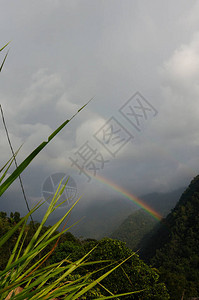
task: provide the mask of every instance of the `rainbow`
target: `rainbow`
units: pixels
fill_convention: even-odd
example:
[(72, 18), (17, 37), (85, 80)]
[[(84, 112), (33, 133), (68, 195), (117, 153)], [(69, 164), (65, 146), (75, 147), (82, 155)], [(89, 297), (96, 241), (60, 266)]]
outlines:
[(106, 178), (96, 174), (96, 175), (92, 177), (95, 178), (102, 183), (110, 187), (115, 191), (119, 192), (119, 193), (135, 203), (138, 206), (142, 208), (149, 214), (154, 218), (159, 221), (163, 219), (163, 216), (161, 215), (156, 211), (148, 205), (142, 200), (136, 196), (134, 194), (130, 193), (122, 187), (118, 185), (117, 185), (109, 179)]

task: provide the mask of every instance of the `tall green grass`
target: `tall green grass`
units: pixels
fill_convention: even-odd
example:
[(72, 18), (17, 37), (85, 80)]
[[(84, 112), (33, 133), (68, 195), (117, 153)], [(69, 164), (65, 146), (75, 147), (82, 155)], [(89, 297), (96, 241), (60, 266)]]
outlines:
[[(3, 61), (0, 66), (0, 72), (1, 72), (5, 62), (8, 55), (8, 52), (7, 52), (3, 60)], [(0, 52), (4, 50), (8, 45), (10, 43), (7, 43), (7, 44), (3, 46), (0, 50)]]
[[(104, 286), (100, 282), (106, 277), (123, 264), (131, 256), (115, 267), (108, 271), (104, 270), (104, 274), (96, 280), (91, 280), (92, 272), (80, 277), (71, 276), (74, 271), (89, 264), (96, 264), (96, 274), (97, 270), (97, 264), (103, 262), (86, 262), (86, 260), (92, 250), (76, 262), (70, 262), (67, 258), (59, 262), (47, 266), (44, 264), (54, 250), (60, 238), (70, 227), (66, 228), (66, 222), (61, 233), (56, 230), (65, 222), (67, 217), (75, 206), (79, 200), (79, 198), (59, 221), (49, 228), (42, 234), (42, 229), (45, 225), (50, 215), (61, 205), (66, 201), (58, 202), (66, 186), (67, 182), (63, 186), (61, 181), (59, 186), (45, 214), (41, 223), (28, 244), (25, 248), (23, 246), (25, 242), (27, 232), (26, 227), (30, 214), (33, 214), (44, 202), (39, 202), (25, 217), (2, 237), (0, 239), (0, 247), (2, 247), (20, 228), (17, 240), (4, 270), (0, 270), (0, 299), (5, 299), (16, 287), (23, 287), (23, 289), (18, 295), (13, 295), (12, 299), (50, 299), (62, 296), (66, 299), (88, 299), (83, 297), (90, 292), (89, 299), (96, 294), (96, 285)], [(96, 298), (107, 299), (116, 298), (135, 293), (135, 292), (114, 296), (110, 291), (110, 296), (101, 296)], [(48, 253), (42, 255), (43, 250), (51, 243), (55, 244)], [(1, 178), (4, 176), (12, 162), (12, 159), (8, 164), (4, 166), (5, 171)]]

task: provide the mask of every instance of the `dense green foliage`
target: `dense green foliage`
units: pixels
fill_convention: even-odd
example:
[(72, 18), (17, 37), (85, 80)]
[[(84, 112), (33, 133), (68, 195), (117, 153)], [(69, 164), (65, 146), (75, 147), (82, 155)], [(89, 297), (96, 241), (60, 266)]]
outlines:
[[(19, 213), (11, 213), (9, 218), (3, 211), (0, 215), (3, 235), (0, 238), (0, 250), (5, 259), (1, 261), (0, 272), (0, 299), (4, 299), (13, 292), (14, 288), (20, 288), (20, 295), (12, 298), (17, 300), (20, 299), (50, 299), (61, 296), (65, 298), (66, 294), (69, 299), (93, 299), (102, 295), (96, 285), (103, 279), (98, 277), (97, 281), (91, 280), (90, 275), (80, 276), (74, 276), (74, 271), (79, 268), (84, 266), (85, 260), (89, 253), (74, 262), (70, 262), (65, 259), (54, 264), (50, 263), (49, 258), (56, 246), (58, 241), (64, 240), (67, 229), (60, 233), (57, 230), (70, 211), (66, 213), (60, 221), (52, 226), (47, 227), (44, 225), (49, 214), (55, 209), (58, 199), (55, 197), (46, 212), (41, 223), (33, 224), (34, 223), (27, 224), (28, 217), (40, 206), (37, 205), (28, 215), (21, 219)], [(108, 274), (104, 272), (103, 277), (106, 277)]]
[[(0, 237), (1, 237), (13, 227), (16, 223), (16, 221), (18, 222), (20, 218), (20, 214), (16, 212), (17, 213), (12, 213), (10, 217), (7, 217), (7, 214), (4, 212), (0, 212)], [(13, 236), (11, 240), (6, 242), (4, 245), (4, 247), (0, 248), (0, 270), (4, 269), (11, 254), (11, 249), (13, 248), (17, 238), (19, 231), (17, 231)], [(16, 219), (15, 217), (17, 217), (17, 221)]]
[[(110, 268), (132, 255), (132, 257), (119, 268), (103, 280), (102, 284), (112, 293), (117, 294), (133, 291), (144, 290), (138, 294), (140, 295), (126, 296), (125, 299), (150, 299), (168, 299), (168, 295), (164, 284), (159, 282), (158, 277), (159, 279), (158, 273), (141, 261), (138, 256), (121, 241), (105, 238), (99, 241), (89, 239), (80, 242), (80, 241), (69, 236), (69, 239), (60, 245), (55, 251), (51, 259), (52, 264), (57, 261), (66, 257), (71, 260), (74, 261), (84, 255), (94, 247), (97, 246), (90, 255), (88, 261), (105, 261), (107, 262), (100, 263), (101, 271), (93, 274), (92, 278), (97, 280), (97, 276), (102, 275), (105, 270)], [(82, 274), (95, 271), (96, 267), (95, 264), (81, 270)], [(104, 290), (102, 287), (102, 291), (104, 294)]]
[(184, 299), (188, 299), (190, 297), (199, 297), (199, 176), (197, 176), (191, 183), (187, 189), (182, 195), (176, 206), (163, 222), (163, 223), (157, 226), (156, 231), (145, 249), (142, 257), (151, 262), (154, 266), (159, 268), (162, 281), (163, 279), (168, 288), (172, 299), (181, 299), (182, 295), (184, 295)]
[[(0, 248), (0, 270), (2, 270), (5, 268), (13, 249), (16, 242), (16, 241), (22, 227), (21, 225), (16, 232), (13, 235), (4, 245), (5, 246)], [(1, 237), (14, 227), (17, 223), (21, 220), (19, 212), (12, 213), (11, 211), (10, 216), (10, 217), (4, 212), (0, 212), (0, 237)], [(24, 241), (23, 246), (24, 250), (32, 238), (36, 231), (40, 225), (40, 223), (31, 221), (25, 228), (26, 238)], [(42, 254), (47, 253), (51, 250), (54, 245), (54, 243), (50, 243), (45, 249), (45, 251), (40, 254), (37, 259), (39, 259), (40, 258)], [(39, 237), (51, 227), (49, 226), (43, 226), (43, 227), (39, 235)], [(64, 234), (60, 239), (61, 241), (65, 239)], [(57, 233), (56, 231), (53, 235), (55, 236)]]
[(144, 247), (144, 243), (146, 243), (150, 237), (150, 232), (157, 222), (154, 218), (142, 210), (138, 210), (133, 213), (112, 233), (111, 237), (122, 241), (125, 242), (128, 247), (135, 251), (139, 249)]
[[(164, 284), (159, 282), (159, 276), (156, 271), (151, 268), (141, 261), (138, 256), (121, 241), (105, 238), (99, 241), (90, 239), (82, 241), (74, 237), (71, 233), (67, 232), (61, 236), (59, 244), (46, 263), (46, 265), (57, 263), (67, 258), (68, 261), (76, 261), (85, 255), (95, 247), (87, 259), (87, 262), (100, 261), (100, 263), (90, 265), (79, 268), (68, 277), (68, 279), (73, 280), (81, 277), (87, 274), (92, 274), (90, 278), (91, 280), (95, 280), (111, 269), (119, 263), (131, 256), (127, 261), (101, 282), (101, 286), (91, 292), (89, 298), (90, 300), (93, 296), (106, 295), (111, 295), (102, 286), (103, 284), (112, 294), (118, 294), (135, 291), (143, 291), (138, 294), (123, 297), (126, 299), (169, 299), (166, 289)], [(19, 213), (11, 213), (9, 218), (6, 213), (0, 212), (0, 232), (4, 233), (12, 228), (20, 218)], [(13, 236), (9, 243), (7, 242), (6, 247), (1, 248), (0, 253), (0, 269), (4, 268), (6, 264), (16, 240), (16, 236)], [(31, 221), (26, 228), (28, 239), (24, 246), (29, 242), (33, 235), (35, 230), (39, 225), (39, 223), (33, 224)], [(50, 244), (45, 250), (42, 255), (48, 252), (54, 246)], [(49, 227), (44, 227), (42, 233), (48, 230)]]

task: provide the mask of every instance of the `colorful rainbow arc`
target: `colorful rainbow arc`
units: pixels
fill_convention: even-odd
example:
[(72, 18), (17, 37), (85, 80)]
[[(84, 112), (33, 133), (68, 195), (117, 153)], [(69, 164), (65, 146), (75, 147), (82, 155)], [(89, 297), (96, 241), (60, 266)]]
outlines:
[(137, 205), (142, 208), (154, 218), (159, 221), (163, 219), (163, 216), (162, 216), (156, 211), (148, 205), (142, 200), (136, 196), (131, 193), (130, 193), (122, 187), (118, 185), (117, 185), (109, 179), (106, 178), (99, 175), (96, 175), (94, 178), (98, 179), (97, 180), (110, 187), (114, 190), (125, 196), (127, 198), (132, 201)]

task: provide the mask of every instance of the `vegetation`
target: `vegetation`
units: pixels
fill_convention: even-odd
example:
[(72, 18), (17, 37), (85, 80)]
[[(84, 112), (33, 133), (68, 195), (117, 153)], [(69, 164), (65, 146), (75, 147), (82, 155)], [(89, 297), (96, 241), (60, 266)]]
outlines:
[(71, 260), (75, 260), (95, 247), (88, 259), (90, 261), (104, 261), (99, 265), (102, 269), (99, 273), (95, 274), (95, 265), (90, 265), (81, 271), (83, 275), (87, 272), (93, 272), (92, 278), (97, 279), (98, 274), (103, 274), (105, 265), (109, 269), (130, 257), (123, 265), (112, 273), (106, 278), (104, 279), (103, 284), (108, 290), (115, 294), (121, 294), (125, 292), (137, 291), (141, 291), (137, 296), (137, 294), (125, 297), (125, 299), (169, 299), (168, 294), (164, 284), (158, 282), (159, 275), (155, 271), (140, 260), (137, 254), (127, 247), (124, 242), (108, 238), (104, 238), (100, 241), (88, 240), (80, 242), (76, 239), (75, 241), (67, 241), (58, 247), (52, 257), (52, 263), (56, 262), (58, 257), (59, 259), (68, 256)]
[[(89, 275), (88, 282), (94, 282), (105, 273), (111, 270), (119, 264), (127, 259), (120, 267), (116, 269), (106, 278), (105, 277), (99, 287), (92, 290), (86, 296), (90, 300), (94, 296), (110, 295), (136, 292), (137, 294), (123, 297), (126, 299), (150, 299), (169, 299), (165, 285), (159, 282), (157, 272), (148, 266), (131, 250), (121, 241), (105, 238), (99, 241), (89, 239), (81, 241), (68, 232), (60, 235), (60, 241), (53, 253), (43, 264), (45, 268), (58, 263), (63, 262), (62, 268), (68, 265), (68, 261), (74, 264), (83, 257), (87, 257), (86, 262), (81, 264), (78, 268), (74, 269), (72, 273), (67, 276), (67, 280), (79, 280)], [(20, 219), (19, 213), (12, 213), (9, 218), (6, 213), (0, 212), (0, 231), (8, 232), (13, 228)], [(13, 235), (5, 247), (0, 248), (0, 269), (3, 271), (8, 260), (16, 242), (16, 235)], [(28, 238), (23, 245), (23, 250), (27, 247), (33, 237), (36, 227), (38, 230), (40, 223), (34, 224), (31, 221), (25, 228)], [(42, 252), (42, 256), (47, 255), (55, 245), (51, 242)], [(51, 226), (47, 227), (43, 226), (40, 237), (51, 229)], [(40, 256), (34, 258), (34, 264), (38, 263)], [(49, 282), (57, 278), (57, 274), (53, 279), (49, 278)], [(54, 232), (53, 236), (58, 235), (58, 232)], [(18, 234), (22, 231), (20, 227)], [(62, 271), (59, 276), (65, 271)]]
[[(7, 52), (0, 66), (0, 72), (1, 72), (7, 57), (8, 53), (9, 52)], [(9, 43), (8, 43), (5, 45), (1, 48), (0, 49), (0, 53), (2, 51), (7, 47)]]
[(159, 268), (161, 279), (165, 282), (171, 296), (171, 299), (181, 299), (182, 295), (186, 300), (190, 297), (199, 297), (199, 217), (199, 176), (197, 176), (191, 183), (187, 189), (182, 195), (176, 206), (167, 217), (162, 224), (158, 225), (154, 234), (148, 243), (142, 257), (147, 261), (152, 263), (155, 267)]
[[(98, 282), (89, 280), (90, 274), (76, 278), (72, 276), (73, 271), (85, 265), (84, 259), (90, 254), (88, 253), (73, 263), (66, 259), (50, 265), (48, 260), (62, 234), (69, 229), (64, 229), (62, 233), (56, 232), (57, 229), (70, 211), (56, 224), (47, 228), (43, 227), (48, 216), (56, 208), (58, 197), (54, 197), (54, 198), (45, 215), (41, 224), (35, 228), (33, 235), (26, 240), (26, 236), (29, 235), (28, 226), (26, 224), (29, 214), (10, 229), (8, 231), (0, 240), (0, 246), (4, 246), (7, 241), (11, 239), (15, 244), (11, 243), (7, 246), (14, 247), (9, 249), (10, 254), (5, 268), (0, 271), (0, 299), (4, 299), (12, 291), (20, 286), (24, 288), (19, 295), (13, 298), (14, 299), (41, 299), (49, 299), (60, 296), (68, 297), (68, 299), (76, 299), (83, 295), (87, 295), (90, 290), (90, 295), (94, 295), (99, 294), (95, 288)], [(54, 242), (54, 248), (50, 247), (50, 251), (46, 248)], [(19, 228), (19, 232), (17, 238), (13, 235)], [(4, 253), (4, 247), (2, 247), (0, 252)], [(99, 283), (103, 278), (98, 278)], [(31, 213), (35, 210), (34, 208)], [(104, 276), (106, 276), (106, 271)]]
[[(2, 263), (0, 274), (0, 299), (4, 299), (10, 295), (15, 289), (21, 287), (23, 288), (18, 295), (14, 295), (13, 299), (50, 299), (61, 296), (65, 299), (88, 299), (99, 298), (108, 299), (95, 287), (98, 285), (103, 286), (100, 282), (113, 272), (114, 272), (133, 256), (134, 252), (122, 261), (117, 262), (117, 264), (111, 264), (111, 268), (102, 267), (103, 260), (95, 261), (86, 261), (97, 245), (87, 250), (89, 251), (73, 260), (66, 256), (62, 259), (55, 262), (48, 260), (56, 247), (61, 237), (70, 228), (64, 229), (65, 225), (61, 233), (56, 231), (70, 213), (76, 203), (67, 212), (54, 226), (45, 227), (45, 224), (50, 214), (59, 206), (63, 204), (58, 202), (65, 188), (66, 184), (62, 187), (61, 182), (50, 205), (45, 214), (41, 223), (36, 226), (33, 223), (27, 224), (28, 219), (31, 214), (43, 204), (40, 203), (28, 213), (25, 217), (21, 219), (18, 213), (11, 213), (9, 219), (5, 213), (1, 212), (0, 217), (2, 233), (6, 233), (0, 238), (0, 245), (1, 253), (5, 260)], [(109, 292), (109, 298), (114, 298), (137, 293), (134, 289), (127, 293), (121, 293), (115, 296), (105, 288), (106, 293)], [(81, 273), (82, 268), (87, 272)], [(98, 274), (96, 278), (93, 274)], [(91, 270), (86, 268), (90, 266)], [(103, 268), (103, 273), (100, 272)]]
[(126, 245), (133, 250), (136, 251), (139, 249), (142, 249), (147, 242), (150, 237), (150, 233), (153, 228), (157, 222), (153, 217), (148, 214), (147, 214), (142, 210), (137, 210), (128, 217), (112, 234), (111, 237), (126, 242)]

